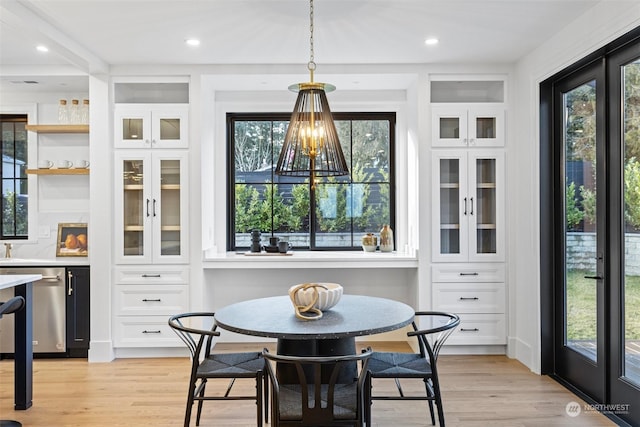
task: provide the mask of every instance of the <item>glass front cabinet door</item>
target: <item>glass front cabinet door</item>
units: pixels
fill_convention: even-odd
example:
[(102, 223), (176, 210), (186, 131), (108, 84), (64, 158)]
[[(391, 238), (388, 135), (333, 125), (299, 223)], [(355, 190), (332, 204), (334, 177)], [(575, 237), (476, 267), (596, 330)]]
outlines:
[(118, 104), (115, 109), (115, 148), (187, 148), (188, 121), (187, 119), (188, 106), (178, 104), (156, 105), (151, 106), (134, 104)]
[(186, 228), (186, 166), (187, 158), (185, 153), (173, 150), (152, 152), (144, 151), (116, 153), (117, 181), (116, 231), (117, 249), (116, 259), (120, 263), (184, 263), (187, 259), (185, 239), (187, 234)]
[(433, 181), (437, 187), (434, 192), (433, 216), (434, 220), (432, 257), (435, 262), (503, 261), (504, 233), (504, 161), (503, 153), (499, 152), (489, 154), (457, 151), (434, 152)]
[(437, 147), (447, 147), (451, 148), (464, 147), (498, 147), (504, 145), (504, 109), (495, 106), (477, 107), (468, 108), (464, 106), (432, 106), (432, 146)]

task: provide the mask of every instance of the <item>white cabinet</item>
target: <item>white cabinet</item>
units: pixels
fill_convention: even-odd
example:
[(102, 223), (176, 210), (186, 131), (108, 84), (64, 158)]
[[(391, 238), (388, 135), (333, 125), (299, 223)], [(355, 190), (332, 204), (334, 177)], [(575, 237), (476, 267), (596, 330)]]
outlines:
[(117, 264), (155, 264), (188, 263), (187, 243), (188, 227), (187, 152), (182, 150), (119, 150), (115, 156), (116, 178), (115, 188), (116, 194), (115, 218), (116, 222), (115, 257)]
[(168, 317), (174, 314), (189, 311), (189, 271), (187, 266), (117, 266), (114, 271), (115, 282), (113, 299), (114, 303), (114, 341), (116, 347), (175, 347), (184, 345), (168, 326), (167, 321)]
[(436, 310), (456, 313), (460, 316), (461, 322), (457, 329), (446, 342), (450, 345), (506, 345), (506, 322), (505, 307), (506, 299), (505, 272), (503, 263), (489, 264), (484, 264), (462, 263), (464, 264), (441, 264), (432, 266), (432, 276), (433, 284), (432, 291), (433, 305)]
[(460, 147), (497, 147), (504, 146), (505, 138), (504, 108), (496, 106), (470, 106), (466, 104), (458, 105), (432, 105), (432, 146), (453, 148)]
[(186, 148), (188, 144), (188, 104), (117, 104), (114, 113), (115, 128), (114, 133), (116, 148)]
[(436, 185), (433, 195), (433, 208), (432, 256), (434, 262), (495, 262), (504, 260), (504, 195), (505, 191), (504, 174), (504, 153), (500, 150), (433, 150), (433, 181)]

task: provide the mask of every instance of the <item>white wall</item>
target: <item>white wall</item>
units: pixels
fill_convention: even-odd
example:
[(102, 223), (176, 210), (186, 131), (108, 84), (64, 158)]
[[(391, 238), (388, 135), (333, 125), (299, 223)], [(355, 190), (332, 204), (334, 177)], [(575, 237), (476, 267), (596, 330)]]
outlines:
[(510, 198), (509, 224), (510, 234), (508, 238), (510, 299), (512, 331), (509, 348), (511, 357), (515, 357), (535, 372), (540, 372), (540, 338), (539, 211), (540, 207), (539, 180), (540, 175), (539, 152), (539, 85), (542, 81), (640, 24), (640, 3), (636, 1), (622, 2), (603, 1), (573, 22), (569, 23), (562, 32), (556, 35), (517, 63), (512, 95), (512, 114), (508, 125), (510, 137), (507, 158), (508, 193)]

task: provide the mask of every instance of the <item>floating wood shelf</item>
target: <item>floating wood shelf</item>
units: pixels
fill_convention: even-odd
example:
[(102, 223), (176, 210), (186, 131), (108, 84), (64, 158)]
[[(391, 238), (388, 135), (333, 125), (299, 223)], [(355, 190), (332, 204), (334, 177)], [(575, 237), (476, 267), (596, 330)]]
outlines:
[(90, 170), (86, 168), (82, 169), (57, 169), (53, 168), (51, 169), (27, 169), (26, 174), (43, 175), (88, 175)]
[(89, 133), (89, 125), (83, 124), (52, 124), (50, 125), (26, 125), (26, 130), (40, 133)]

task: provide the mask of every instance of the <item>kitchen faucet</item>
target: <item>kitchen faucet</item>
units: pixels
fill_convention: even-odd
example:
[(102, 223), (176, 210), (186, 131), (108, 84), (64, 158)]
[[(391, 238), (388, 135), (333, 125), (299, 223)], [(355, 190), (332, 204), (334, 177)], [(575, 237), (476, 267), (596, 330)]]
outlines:
[(12, 248), (12, 244), (10, 243), (4, 243), (5, 249), (5, 258), (11, 258), (12, 256), (11, 250)]

